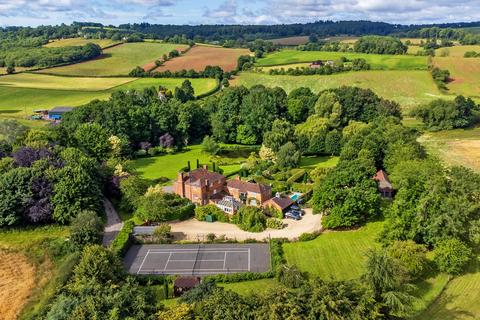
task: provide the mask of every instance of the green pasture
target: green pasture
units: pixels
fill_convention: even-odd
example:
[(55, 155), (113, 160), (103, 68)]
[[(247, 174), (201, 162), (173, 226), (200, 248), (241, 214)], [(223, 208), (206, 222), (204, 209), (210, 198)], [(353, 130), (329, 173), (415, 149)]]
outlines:
[[(40, 75), (35, 74), (20, 74), (16, 75), (0, 77), (0, 118), (6, 118), (23, 119), (32, 125), (43, 122), (25, 120), (32, 114), (33, 110), (40, 109), (50, 109), (56, 106), (78, 106), (83, 105), (95, 99), (99, 99), (104, 100), (108, 99), (113, 92), (121, 90), (130, 90), (135, 89), (140, 90), (149, 87), (157, 87), (161, 85), (173, 90), (175, 87), (179, 87), (185, 79), (181, 78), (159, 78), (155, 79), (118, 78), (80, 78)], [(208, 92), (216, 86), (215, 79), (190, 79), (193, 87), (197, 95)], [(89, 90), (81, 90), (82, 87)], [(32, 86), (27, 88), (23, 86)], [(126, 84), (121, 85), (122, 82)]]
[(299, 167), (303, 169), (313, 169), (318, 167), (327, 168), (335, 167), (338, 163), (339, 161), (339, 157), (333, 156), (302, 156)]
[(280, 284), (274, 279), (262, 279), (260, 280), (246, 281), (242, 282), (232, 283), (218, 283), (218, 286), (224, 287), (226, 290), (230, 290), (239, 294), (246, 297), (250, 296), (254, 294), (259, 294), (266, 293), (273, 289), (273, 288)]
[[(212, 163), (211, 156), (203, 152), (201, 145), (193, 145), (178, 153), (151, 157), (140, 158), (132, 161), (132, 167), (141, 174), (143, 178), (152, 180), (162, 177), (166, 177), (170, 179), (174, 179), (182, 168), (186, 167), (190, 160), (191, 167), (195, 168), (197, 158), (201, 164), (209, 164), (211, 169)], [(238, 157), (233, 158), (221, 157), (214, 161), (224, 170), (224, 175), (228, 175), (237, 171), (240, 169), (240, 163), (247, 159), (246, 158)], [(224, 161), (231, 164), (226, 165), (222, 165), (218, 163)]]
[(113, 76), (126, 75), (137, 66), (142, 67), (158, 59), (162, 58), (163, 54), (167, 54), (174, 49), (183, 49), (187, 46), (178, 44), (156, 43), (143, 42), (139, 43), (127, 43), (108, 49), (104, 50), (102, 56), (96, 59), (71, 65), (51, 68), (39, 71), (39, 73), (45, 73), (65, 75), (94, 76)]
[(256, 85), (261, 84), (267, 87), (274, 87), (279, 86), (289, 92), (298, 87), (308, 87), (317, 93), (323, 90), (343, 86), (354, 86), (371, 89), (381, 97), (398, 102), (404, 111), (408, 112), (412, 108), (439, 98), (446, 98), (451, 96), (441, 93), (432, 79), (431, 75), (426, 71), (362, 71), (360, 72), (352, 72), (329, 75), (295, 76), (281, 75), (270, 75), (252, 72), (243, 72), (231, 83), (235, 85), (242, 85), (249, 87)]
[(314, 240), (305, 242), (285, 243), (283, 247), (286, 259), (288, 263), (298, 266), (301, 270), (325, 279), (341, 280), (354, 279), (360, 277), (364, 271), (367, 250), (378, 247), (376, 240), (383, 226), (383, 222), (372, 222), (357, 230), (347, 231), (327, 231), (323, 233)]
[(45, 47), (55, 48), (59, 47), (76, 46), (82, 46), (87, 44), (88, 43), (93, 43), (98, 45), (102, 48), (103, 48), (119, 43), (119, 41), (115, 41), (110, 39), (95, 39), (75, 38), (70, 38), (68, 39), (54, 40), (45, 45)]
[(282, 50), (268, 55), (264, 58), (259, 59), (256, 64), (258, 66), (268, 66), (281, 65), (310, 62), (317, 60), (336, 60), (341, 57), (345, 57), (350, 60), (358, 58), (363, 58), (371, 65), (372, 69), (381, 70), (427, 70), (427, 58), (408, 55), (388, 55), (370, 54), (339, 52), (308, 51), (288, 50)]

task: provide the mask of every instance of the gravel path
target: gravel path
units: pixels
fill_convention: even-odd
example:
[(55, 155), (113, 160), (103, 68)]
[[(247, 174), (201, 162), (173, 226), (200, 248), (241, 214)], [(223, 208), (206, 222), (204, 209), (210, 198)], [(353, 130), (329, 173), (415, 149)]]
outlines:
[[(303, 233), (307, 233), (318, 232), (322, 230), (322, 225), (321, 223), (322, 215), (312, 215), (312, 209), (305, 209), (306, 212), (301, 221), (296, 221), (288, 219), (282, 220), (286, 226), (284, 229), (278, 230), (268, 229), (259, 233), (255, 233), (243, 231), (233, 224), (217, 222), (211, 223), (205, 222), (201, 222), (195, 219), (170, 223), (172, 236), (177, 240), (204, 241), (207, 234), (214, 233), (218, 237), (224, 235), (226, 238), (241, 241), (248, 239), (255, 239), (261, 241), (270, 238), (287, 238), (291, 240), (295, 240)], [(149, 234), (153, 231), (154, 227), (135, 227), (135, 233), (144, 233)]]
[(119, 233), (123, 226), (123, 223), (119, 217), (118, 214), (112, 204), (109, 200), (105, 198), (103, 203), (107, 217), (107, 223), (105, 227), (103, 238), (103, 245), (106, 246), (110, 245), (113, 240), (114, 240), (115, 236)]

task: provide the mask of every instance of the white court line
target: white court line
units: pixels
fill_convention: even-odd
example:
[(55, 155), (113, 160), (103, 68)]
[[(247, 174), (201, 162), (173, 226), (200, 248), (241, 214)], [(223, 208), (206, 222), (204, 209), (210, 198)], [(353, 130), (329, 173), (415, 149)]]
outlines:
[(250, 247), (248, 250), (248, 270), (250, 273), (251, 269), (251, 260)]
[(170, 259), (172, 255), (172, 252), (170, 252), (169, 256), (165, 265), (164, 270), (165, 271), (167, 267), (169, 262), (170, 262)]
[[(188, 249), (170, 250), (150, 249), (149, 248), (149, 252), (152, 253), (171, 253), (169, 252), (176, 253), (180, 253), (197, 252), (197, 250), (193, 249)], [(246, 253), (250, 251), (250, 249), (244, 249), (240, 250), (200, 250), (200, 252), (226, 252), (237, 253), (235, 252), (242, 253)]]
[[(182, 272), (192, 272), (192, 269), (168, 269), (164, 271)], [(215, 272), (224, 271), (221, 269), (198, 269), (198, 271), (208, 271)], [(153, 271), (160, 271), (157, 269), (143, 269), (142, 271), (144, 272)], [(247, 271), (249, 270), (243, 269), (227, 269), (230, 271)]]
[(225, 270), (226, 262), (227, 255), (227, 251), (225, 251), (225, 253), (223, 263), (223, 270)]
[(195, 261), (202, 262), (222, 262), (225, 260), (221, 259), (203, 259), (201, 260), (197, 259), (189, 260), (191, 259), (187, 259), (183, 260), (170, 260), (170, 262), (191, 262)]
[(150, 252), (150, 250), (148, 250), (145, 256), (144, 257), (144, 258), (138, 270), (137, 269), (137, 274), (139, 273), (143, 266), (147, 257)]

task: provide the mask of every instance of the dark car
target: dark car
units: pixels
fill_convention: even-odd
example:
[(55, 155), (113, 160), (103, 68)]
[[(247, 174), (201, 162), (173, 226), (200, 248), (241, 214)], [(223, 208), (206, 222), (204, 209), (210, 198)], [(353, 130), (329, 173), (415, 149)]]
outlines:
[(302, 210), (301, 209), (298, 205), (294, 204), (290, 206), (290, 209), (298, 211)]
[(301, 214), (297, 213), (299, 212), (293, 211), (287, 211), (285, 214), (285, 218), (290, 219), (297, 220), (297, 221), (302, 219)]

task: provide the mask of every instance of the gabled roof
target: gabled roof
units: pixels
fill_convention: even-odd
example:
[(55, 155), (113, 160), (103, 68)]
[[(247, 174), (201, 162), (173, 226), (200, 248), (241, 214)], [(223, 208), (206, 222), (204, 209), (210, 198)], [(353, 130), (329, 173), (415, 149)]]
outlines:
[(59, 106), (54, 108), (50, 110), (49, 111), (49, 112), (60, 113), (64, 113), (72, 111), (75, 108), (71, 107)]
[(375, 180), (379, 183), (378, 184), (379, 189), (392, 189), (393, 191), (393, 187), (391, 183), (388, 178), (388, 176), (385, 171), (381, 170), (379, 170), (373, 178)]
[(206, 169), (202, 168), (198, 168), (198, 169), (192, 171), (187, 174), (186, 177), (187, 181), (192, 185), (205, 186), (208, 180), (211, 183), (216, 182), (225, 178), (224, 176), (218, 173), (209, 171)]
[(247, 182), (239, 180), (228, 180), (227, 183), (227, 187), (233, 189), (237, 189), (241, 192), (253, 192), (263, 194), (271, 194), (271, 187), (267, 185), (257, 183)]
[(174, 280), (174, 285), (175, 287), (186, 288), (193, 288), (199, 284), (200, 284), (200, 279), (197, 277), (179, 277)]
[(289, 207), (294, 204), (293, 199), (292, 201), (290, 197), (276, 197), (269, 199), (266, 203), (267, 206), (271, 201), (277, 205), (283, 210)]

